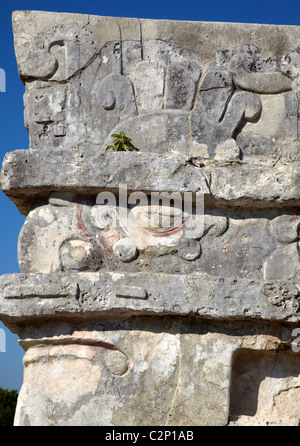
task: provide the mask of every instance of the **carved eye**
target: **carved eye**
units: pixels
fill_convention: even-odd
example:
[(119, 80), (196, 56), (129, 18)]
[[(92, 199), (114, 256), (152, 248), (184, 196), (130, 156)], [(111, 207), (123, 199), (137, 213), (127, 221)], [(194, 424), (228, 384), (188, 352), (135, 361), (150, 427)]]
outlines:
[(158, 235), (167, 233), (181, 227), (187, 222), (189, 218), (189, 214), (185, 213), (179, 208), (168, 206), (152, 205), (150, 206), (138, 206), (134, 207), (131, 211), (138, 224), (145, 230)]

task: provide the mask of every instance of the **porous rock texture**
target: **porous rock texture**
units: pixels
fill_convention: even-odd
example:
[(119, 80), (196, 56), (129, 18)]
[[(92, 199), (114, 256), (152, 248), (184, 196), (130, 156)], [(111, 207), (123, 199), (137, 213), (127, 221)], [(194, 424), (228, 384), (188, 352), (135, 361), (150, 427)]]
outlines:
[[(24, 379), (16, 410), (15, 425), (171, 426), (216, 425), (298, 425), (300, 421), (300, 355), (299, 351), (300, 291), (299, 255), (300, 233), (300, 159), (299, 142), (300, 28), (288, 26), (133, 19), (32, 11), (13, 12), (15, 49), (20, 77), (25, 86), (25, 121), (31, 147), (6, 154), (1, 170), (1, 188), (27, 218), (19, 236), (18, 255), (21, 273), (0, 277), (0, 319), (17, 336), (24, 350)], [(131, 138), (132, 151), (105, 151), (120, 132)]]

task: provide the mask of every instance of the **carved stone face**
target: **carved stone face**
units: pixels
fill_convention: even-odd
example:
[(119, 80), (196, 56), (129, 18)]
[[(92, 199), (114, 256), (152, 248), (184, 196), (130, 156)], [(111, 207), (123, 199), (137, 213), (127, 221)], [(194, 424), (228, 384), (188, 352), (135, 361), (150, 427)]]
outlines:
[[(99, 205), (91, 206), (75, 204), (62, 196), (55, 201), (50, 197), (50, 204), (38, 208), (31, 212), (20, 235), (19, 242), (19, 259), (21, 268), (23, 272), (35, 271), (42, 267), (41, 272), (50, 272), (62, 270), (97, 270), (109, 265), (105, 265), (106, 259), (103, 250), (108, 250), (121, 264), (133, 261), (144, 251), (152, 248), (157, 250), (157, 255), (163, 255), (176, 250), (190, 227), (196, 228), (193, 233), (195, 238), (201, 238), (204, 230), (203, 221), (203, 215), (194, 215), (186, 212), (178, 207), (154, 205), (138, 205), (128, 208), (122, 208), (115, 206)], [(46, 252), (51, 263), (41, 266), (41, 257), (46, 258)], [(200, 247), (199, 242), (197, 250), (200, 256)]]
[[(85, 158), (93, 155), (92, 170), (86, 189), (93, 186), (115, 194), (115, 203), (104, 206), (93, 197), (82, 194), (87, 204), (65, 199), (63, 208), (50, 197), (49, 203), (32, 211), (20, 236), (19, 251), (21, 270), (25, 272), (120, 270), (139, 271), (145, 263), (156, 271), (204, 271), (214, 274), (219, 271), (225, 274), (245, 275), (251, 272), (258, 276), (262, 267), (268, 272), (273, 256), (282, 249), (286, 236), (278, 238), (274, 216), (246, 223), (238, 212), (224, 212), (224, 200), (251, 200), (259, 194), (251, 192), (256, 181), (259, 192), (266, 183), (265, 172), (258, 178), (250, 164), (258, 159), (269, 167), (273, 156), (297, 156), (292, 142), (295, 138), (297, 94), (292, 83), (299, 77), (298, 47), (286, 49), (280, 58), (262, 56), (266, 53), (253, 42), (218, 48), (206, 60), (198, 49), (183, 50), (170, 39), (145, 38), (141, 34), (141, 24), (137, 21), (132, 22), (126, 38), (120, 38), (120, 28), (110, 19), (107, 34), (109, 40), (102, 42), (91, 23), (59, 23), (36, 35), (27, 49), (27, 58), (19, 63), (21, 77), (29, 81), (25, 96), (26, 124), (29, 131), (31, 148), (37, 150), (45, 143), (50, 153), (77, 153), (76, 169), (66, 174), (68, 184), (83, 184), (75, 177), (85, 171)], [(199, 189), (209, 197), (217, 197), (218, 205), (200, 213), (192, 209), (186, 210), (182, 204), (137, 202), (136, 196), (146, 189), (148, 198), (154, 191), (176, 190), (177, 180), (173, 172), (182, 172), (178, 189), (193, 193)], [(111, 135), (122, 131), (129, 135), (136, 150), (136, 159), (120, 168), (118, 160), (111, 162), (108, 158), (118, 154), (106, 153), (100, 165), (95, 150), (104, 151), (111, 142)], [(116, 179), (121, 183), (125, 179), (134, 196), (126, 205), (117, 206)], [(263, 247), (259, 256), (254, 256), (255, 234), (246, 234), (245, 228), (255, 227)], [(282, 138), (290, 142), (288, 155), (281, 152)], [(284, 248), (291, 263), (294, 256), (292, 245)], [(199, 228), (189, 237), (186, 232), (199, 223)], [(165, 173), (158, 169), (170, 159)], [(147, 182), (157, 170), (157, 175), (149, 186)], [(276, 184), (273, 193), (280, 193), (280, 185)], [(244, 176), (243, 164), (251, 167)], [(183, 160), (180, 165), (174, 165), (178, 156)], [(150, 173), (147, 164), (155, 166)], [(203, 177), (199, 187), (199, 171)], [(235, 185), (236, 173), (240, 176)], [(212, 247), (208, 248), (214, 236)]]

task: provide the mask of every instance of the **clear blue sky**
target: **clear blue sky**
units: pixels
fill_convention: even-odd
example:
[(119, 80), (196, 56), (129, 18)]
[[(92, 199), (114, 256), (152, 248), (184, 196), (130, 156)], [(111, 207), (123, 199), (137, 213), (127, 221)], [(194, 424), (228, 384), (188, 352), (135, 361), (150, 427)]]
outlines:
[[(205, 1), (195, 0), (153, 0), (149, 1), (137, 0), (104, 0), (100, 1), (56, 0), (48, 1), (24, 0), (14, 1), (0, 3), (0, 34), (1, 38), (0, 55), (0, 67), (6, 71), (6, 92), (0, 92), (0, 164), (6, 152), (28, 148), (28, 136), (24, 127), (23, 110), (23, 98), (24, 88), (19, 78), (14, 53), (11, 20), (11, 14), (13, 10), (38, 10), (64, 12), (72, 12), (107, 16), (181, 20), (235, 22), (293, 25), (300, 25), (300, 5), (299, 0), (253, 0), (249, 2), (238, 0), (228, 1), (212, 0)], [(17, 209), (0, 190), (0, 210), (1, 220), (0, 243), (1, 248), (0, 265), (0, 275), (19, 272), (17, 257), (17, 242), (19, 231), (26, 217), (20, 215)], [(16, 335), (12, 335), (0, 321), (0, 328), (5, 329), (6, 339), (6, 353), (0, 352), (0, 387), (19, 390), (22, 382), (23, 369), (22, 364), (23, 350), (19, 347)]]

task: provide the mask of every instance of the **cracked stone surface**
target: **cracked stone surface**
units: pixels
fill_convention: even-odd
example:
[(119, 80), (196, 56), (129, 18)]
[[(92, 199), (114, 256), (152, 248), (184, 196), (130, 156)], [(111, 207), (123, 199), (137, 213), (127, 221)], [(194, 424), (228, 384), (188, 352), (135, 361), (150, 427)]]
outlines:
[[(21, 81), (25, 84), (24, 122), (29, 134), (29, 147), (5, 154), (0, 175), (1, 188), (27, 218), (18, 238), (19, 273), (0, 277), (0, 320), (15, 334), (24, 350), (24, 380), (16, 409), (15, 425), (181, 426), (204, 425), (300, 425), (299, 369), (300, 259), (300, 158), (299, 143), (300, 27), (223, 23), (184, 22), (106, 17), (52, 12), (15, 11), (12, 16), (16, 57)], [(131, 138), (134, 152), (105, 151), (121, 131)]]

